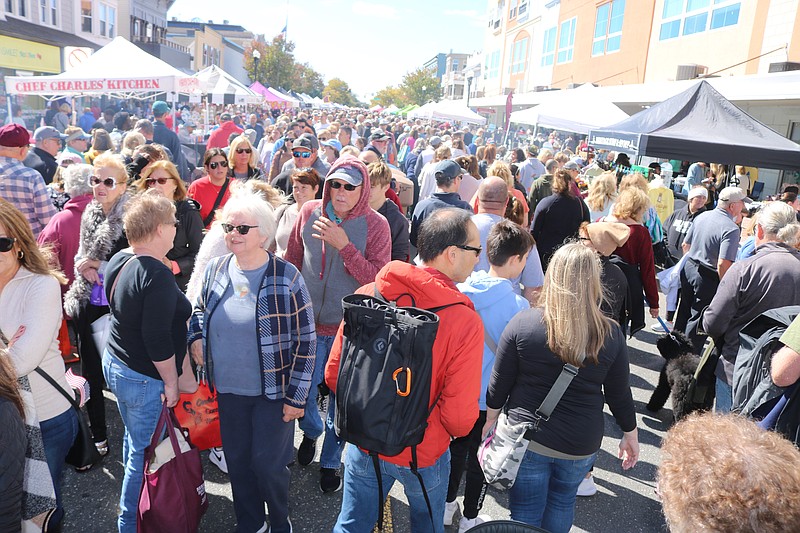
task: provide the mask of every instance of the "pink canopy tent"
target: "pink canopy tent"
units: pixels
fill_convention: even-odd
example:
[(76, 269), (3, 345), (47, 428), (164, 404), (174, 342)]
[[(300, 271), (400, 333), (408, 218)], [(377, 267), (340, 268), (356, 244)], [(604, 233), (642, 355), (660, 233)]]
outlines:
[(282, 98), (275, 94), (262, 84), (260, 82), (256, 81), (248, 87), (252, 90), (263, 96), (269, 104), (271, 108), (285, 109), (292, 106), (292, 102)]

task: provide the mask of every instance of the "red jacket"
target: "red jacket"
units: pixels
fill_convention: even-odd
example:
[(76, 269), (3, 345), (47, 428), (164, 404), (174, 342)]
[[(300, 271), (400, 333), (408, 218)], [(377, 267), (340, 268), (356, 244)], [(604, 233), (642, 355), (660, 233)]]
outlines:
[(60, 268), (67, 278), (69, 283), (62, 286), (62, 297), (74, 280), (75, 275), (74, 260), (79, 248), (81, 217), (88, 204), (94, 196), (90, 193), (70, 199), (64, 206), (64, 209), (53, 217), (39, 235), (37, 241), (39, 245), (50, 245), (53, 252), (58, 259)]
[[(479, 411), (478, 399), (480, 391), (483, 348), (483, 328), (481, 320), (469, 298), (459, 291), (453, 281), (437, 270), (393, 260), (379, 272), (374, 282), (357, 289), (359, 294), (374, 294), (374, 286), (386, 298), (392, 300), (405, 293), (410, 294), (419, 308), (431, 308), (444, 305), (460, 303), (439, 311), (440, 323), (433, 349), (433, 382), (431, 388), (430, 404), (441, 392), (441, 397), (430, 415), (424, 439), (417, 449), (419, 467), (432, 466), (448, 448), (452, 437), (466, 436), (475, 424)], [(325, 380), (332, 391), (336, 389), (342, 345), (343, 323), (337, 333), (325, 370)], [(400, 454), (392, 457), (380, 456), (384, 461), (407, 467), (411, 460), (411, 452), (409, 447)], [(399, 300), (400, 305), (412, 305), (406, 296)]]
[(210, 133), (207, 143), (206, 150), (213, 148), (224, 148), (229, 145), (228, 140), (229, 136), (233, 133), (241, 134), (244, 131), (236, 125), (233, 121), (227, 121), (221, 123), (219, 127)]

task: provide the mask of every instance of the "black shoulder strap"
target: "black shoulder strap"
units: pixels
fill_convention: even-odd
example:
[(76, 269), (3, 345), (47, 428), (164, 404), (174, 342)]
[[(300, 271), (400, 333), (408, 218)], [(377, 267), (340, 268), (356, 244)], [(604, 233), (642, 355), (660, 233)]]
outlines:
[(209, 213), (203, 220), (204, 227), (209, 225), (213, 219), (216, 211), (220, 204), (228, 188), (230, 182), (230, 178), (226, 177), (225, 181), (216, 198), (214, 203)]
[(38, 366), (33, 370), (38, 374), (67, 399), (67, 400), (75, 409), (80, 410), (80, 407), (75, 398), (69, 395), (64, 389), (59, 386), (55, 380), (39, 367)]

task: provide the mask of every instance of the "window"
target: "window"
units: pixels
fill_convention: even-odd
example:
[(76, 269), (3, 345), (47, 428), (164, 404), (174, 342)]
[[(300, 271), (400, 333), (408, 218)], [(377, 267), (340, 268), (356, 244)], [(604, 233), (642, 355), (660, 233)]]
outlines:
[(26, 17), (27, 15), (27, 0), (19, 0), (18, 3), (18, 9), (19, 7), (18, 15), (21, 17)]
[(99, 31), (102, 36), (113, 38), (115, 33), (116, 11), (114, 7), (101, 3), (99, 7)]
[(696, 34), (709, 30), (722, 28), (738, 24), (741, 2), (730, 0), (703, 0), (664, 0), (664, 5), (662, 13), (662, 21), (659, 34), (659, 39), (664, 40)]
[(459, 60), (457, 59), (453, 59), (452, 61), (452, 65), (451, 70), (454, 72), (458, 72), (459, 68)]
[(596, 56), (618, 51), (620, 49), (625, 0), (615, 0), (611, 2), (600, 6), (597, 9), (593, 44), (592, 49), (592, 55)]
[(573, 58), (573, 52), (575, 36), (576, 24), (577, 17), (563, 22), (560, 27), (558, 43), (557, 62), (559, 64), (571, 62)]
[(510, 20), (512, 20), (516, 17), (517, 13), (517, 0), (510, 0), (509, 19)]
[(13, 13), (13, 0), (6, 0), (5, 3), (5, 11), (9, 13)]
[(93, 33), (92, 24), (92, 4), (91, 0), (81, 0), (81, 28), (83, 32), (89, 33)]
[(528, 38), (526, 37), (515, 42), (513, 48), (511, 66), (511, 75), (526, 71), (525, 70), (527, 56)]
[(528, 0), (521, 0), (520, 4), (518, 8), (518, 15), (519, 17), (523, 17), (527, 12), (528, 4)]
[(554, 58), (556, 38), (556, 32), (557, 28), (553, 27), (544, 32), (541, 66), (552, 66), (554, 63)]
[(484, 70), (484, 79), (488, 79), (497, 78), (499, 74), (500, 54), (500, 50), (494, 52), (487, 56), (486, 64)]

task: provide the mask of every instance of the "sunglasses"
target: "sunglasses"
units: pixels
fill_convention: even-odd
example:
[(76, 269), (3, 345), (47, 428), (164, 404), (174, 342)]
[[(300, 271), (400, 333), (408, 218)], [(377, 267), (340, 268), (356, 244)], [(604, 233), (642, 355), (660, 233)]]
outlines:
[(11, 250), (16, 240), (15, 238), (7, 237), (0, 237), (0, 252), (7, 252)]
[(294, 157), (301, 158), (308, 158), (312, 155), (310, 151), (293, 151), (292, 154)]
[(223, 169), (228, 167), (228, 162), (225, 160), (222, 161), (216, 162), (210, 162), (208, 165), (210, 169), (214, 170), (218, 168), (220, 165)]
[(338, 181), (332, 181), (329, 186), (333, 189), (339, 189), (343, 187), (346, 191), (354, 191), (358, 186), (347, 183), (342, 183)]
[(243, 236), (248, 234), (251, 229), (259, 227), (254, 225), (249, 225), (243, 224), (234, 226), (234, 225), (226, 223), (222, 223), (221, 226), (223, 230), (226, 234), (231, 232), (235, 229), (239, 234)]
[(245, 153), (249, 154), (253, 151), (249, 148), (237, 148), (236, 151), (237, 154), (240, 154)]
[(466, 245), (462, 245), (454, 244), (455, 247), (462, 250), (474, 252), (478, 257), (480, 255), (482, 251), (482, 247), (474, 247)]
[(89, 180), (92, 187), (98, 186), (102, 184), (107, 188), (112, 190), (116, 188), (117, 182), (112, 178), (108, 178), (102, 179), (96, 176), (92, 176)]
[(175, 179), (173, 178), (165, 178), (161, 177), (163, 178), (147, 178), (145, 181), (147, 187), (149, 187), (157, 183), (160, 185), (164, 185), (170, 180)]

